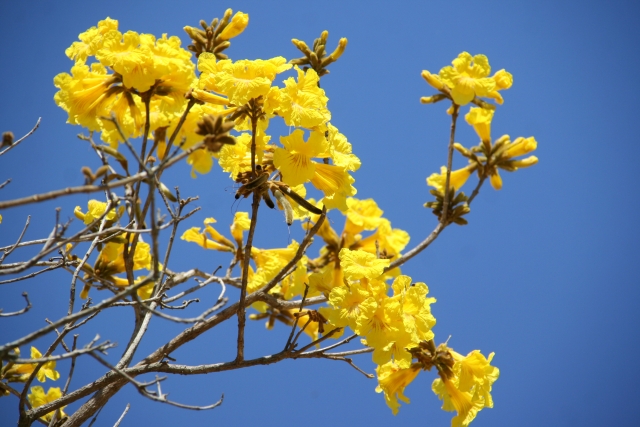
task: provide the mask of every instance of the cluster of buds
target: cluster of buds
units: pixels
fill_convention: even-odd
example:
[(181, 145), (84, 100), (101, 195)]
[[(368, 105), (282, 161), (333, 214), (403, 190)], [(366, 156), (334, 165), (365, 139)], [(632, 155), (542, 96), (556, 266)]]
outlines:
[(201, 120), (197, 124), (196, 134), (203, 136), (206, 150), (215, 153), (219, 152), (223, 145), (235, 145), (236, 142), (234, 137), (227, 133), (234, 128), (234, 122), (229, 120), (225, 120), (223, 116), (213, 116), (206, 113)]
[(222, 52), (230, 46), (230, 39), (237, 36), (243, 32), (247, 25), (249, 20), (249, 15), (238, 11), (232, 18), (233, 9), (227, 9), (222, 19), (214, 18), (210, 25), (203, 20), (200, 21), (201, 28), (186, 26), (184, 29), (194, 43), (188, 46), (189, 51), (194, 52), (197, 57), (204, 52), (209, 52), (214, 54), (218, 60), (229, 58)]
[(418, 346), (408, 350), (417, 361), (416, 363), (420, 365), (422, 369), (429, 370), (435, 366), (441, 376), (445, 379), (451, 378), (453, 375), (453, 368), (455, 361), (448, 348), (444, 343), (436, 347), (433, 340), (428, 341), (421, 341)]
[[(449, 200), (447, 217), (447, 225), (451, 223), (455, 223), (459, 225), (467, 225), (468, 221), (462, 217), (470, 212), (470, 208), (467, 203), (468, 197), (462, 192), (455, 194), (455, 188), (451, 187), (449, 191)], [(430, 192), (436, 199), (435, 201), (427, 202), (423, 206), (427, 208), (431, 208), (433, 213), (440, 219), (443, 213), (444, 198), (444, 194), (440, 191), (436, 189), (431, 189)]]
[(288, 198), (292, 201), (308, 211), (318, 215), (322, 214), (322, 210), (315, 206), (291, 189), (288, 185), (281, 181), (269, 180), (270, 172), (260, 165), (256, 165), (256, 172), (249, 171), (239, 173), (235, 181), (243, 185), (236, 192), (235, 199), (242, 197), (246, 198), (251, 194), (255, 193), (259, 195), (270, 209), (275, 209), (275, 204), (269, 194), (269, 190), (276, 199), (279, 208), (284, 211), (286, 223), (290, 226), (293, 222), (293, 208)]
[(313, 45), (313, 49), (310, 49), (304, 41), (292, 39), (292, 43), (304, 54), (304, 57), (291, 60), (290, 63), (294, 65), (304, 66), (301, 68), (305, 71), (311, 67), (320, 77), (329, 73), (326, 68), (332, 63), (336, 61), (343, 53), (347, 44), (347, 38), (341, 38), (336, 48), (332, 53), (327, 55), (326, 48), (326, 44), (328, 36), (328, 31), (324, 30), (321, 34), (320, 38), (315, 39)]

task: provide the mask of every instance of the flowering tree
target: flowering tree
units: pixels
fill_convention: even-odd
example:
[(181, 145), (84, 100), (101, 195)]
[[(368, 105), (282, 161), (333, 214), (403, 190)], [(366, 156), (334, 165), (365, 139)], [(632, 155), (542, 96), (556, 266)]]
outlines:
[[(82, 425), (127, 384), (132, 384), (146, 398), (189, 409), (210, 409), (222, 404), (222, 400), (203, 407), (170, 401), (160, 388), (163, 377), (142, 380), (150, 373), (201, 375), (294, 359), (321, 358), (346, 362), (360, 373), (378, 380), (377, 389), (395, 415), (401, 402), (410, 403), (403, 391), (423, 370), (434, 372), (433, 391), (443, 401), (443, 410), (456, 412), (451, 425), (468, 425), (482, 408), (494, 406), (490, 391), (500, 372), (490, 364), (494, 355), (472, 350), (466, 356), (435, 340), (429, 287), (401, 273), (401, 266), (424, 251), (448, 225), (466, 225), (470, 207), (487, 178), (497, 191), (503, 186), (499, 170), (514, 171), (537, 163), (536, 156), (521, 158), (537, 148), (535, 138), (491, 138), (490, 125), (497, 106), (504, 102), (500, 91), (512, 86), (512, 75), (503, 69), (491, 75), (487, 57), (464, 52), (436, 75), (424, 70), (421, 75), (437, 93), (420, 99), (424, 104), (447, 102), (452, 124), (445, 167), (427, 178), (434, 199), (424, 204), (438, 217), (438, 224), (426, 238), (408, 251), (409, 233), (391, 226), (374, 199), (357, 199), (354, 175), (361, 163), (347, 139), (334, 124), (321, 79), (344, 52), (348, 41), (343, 37), (329, 54), (327, 31), (311, 44), (292, 39), (303, 56), (297, 59), (232, 60), (224, 53), (248, 25), (248, 14), (227, 10), (221, 19), (184, 29), (192, 42), (185, 50), (179, 38), (121, 31), (116, 20), (107, 18), (80, 35), (65, 53), (74, 62), (70, 72), (55, 76), (55, 101), (68, 115), (68, 121), (90, 131), (81, 136), (97, 155), (97, 165), (82, 167), (86, 185), (0, 202), (0, 210), (79, 193), (96, 194), (86, 208), (78, 206), (74, 212), (80, 225), (59, 222), (47, 240), (23, 241), (23, 234), (0, 255), (0, 274), (10, 277), (0, 283), (15, 283), (58, 268), (70, 272), (68, 315), (1, 346), (0, 392), (18, 399), (18, 424)], [(252, 212), (237, 212), (227, 234), (214, 227), (216, 220), (208, 217), (200, 228), (190, 220), (196, 198), (182, 198), (178, 188), (170, 189), (163, 181), (163, 172), (186, 160), (193, 177), (210, 173), (216, 163), (236, 184), (235, 199), (250, 198)], [(125, 305), (136, 317), (130, 339), (116, 364), (103, 356), (113, 343), (96, 339), (81, 347), (67, 337), (107, 310)], [(210, 330), (233, 318), (237, 321), (236, 357), (232, 360), (193, 366), (177, 364), (170, 354)], [(294, 240), (285, 248), (257, 248), (253, 243), (261, 209), (280, 209), (288, 225), (299, 221), (305, 233), (300, 243)], [(247, 319), (266, 319), (270, 330), (277, 320), (292, 329), (280, 352), (253, 359), (245, 357), (245, 327)], [(220, 251), (228, 264), (224, 274), (202, 272), (202, 265), (183, 271), (173, 271), (171, 254), (178, 236), (197, 249)], [(143, 357), (134, 358), (151, 321), (157, 317), (188, 326), (178, 333), (163, 337), (164, 344)], [(167, 314), (170, 309), (185, 308), (197, 300), (186, 298), (208, 286), (220, 286), (218, 301), (193, 319)], [(108, 367), (108, 373), (77, 389), (69, 390), (74, 365), (89, 357)], [(481, 138), (479, 144), (469, 148), (454, 141), (459, 114), (472, 103), (464, 117)], [(45, 389), (33, 383), (61, 380), (55, 361), (72, 359), (65, 386)], [(20, 246), (43, 245), (35, 257), (5, 264)], [(369, 353), (377, 366), (375, 376), (357, 367), (352, 356)], [(340, 233), (325, 218), (331, 208), (346, 216)], [(32, 345), (28, 359), (23, 353), (34, 340), (52, 335), (51, 344), (43, 353)], [(35, 130), (15, 142), (12, 133), (4, 133), (1, 157)], [(274, 141), (269, 123), (282, 120), (289, 130)], [(469, 160), (463, 169), (451, 170), (454, 150)], [(479, 179), (468, 197), (461, 189), (474, 173)], [(227, 286), (240, 289), (239, 299), (231, 304), (226, 294)], [(66, 405), (81, 401), (78, 411), (65, 413)], [(27, 308), (1, 316), (18, 316), (31, 307), (26, 293)], [(60, 257), (45, 260), (53, 252)]]

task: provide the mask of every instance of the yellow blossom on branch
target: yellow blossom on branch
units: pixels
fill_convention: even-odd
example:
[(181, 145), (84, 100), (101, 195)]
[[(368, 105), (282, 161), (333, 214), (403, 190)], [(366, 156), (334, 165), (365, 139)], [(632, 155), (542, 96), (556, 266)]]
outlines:
[(450, 90), (454, 103), (461, 106), (465, 105), (472, 101), (475, 97), (492, 97), (502, 104), (502, 97), (498, 94), (497, 90), (508, 89), (512, 83), (511, 75), (502, 69), (495, 78), (489, 77), (491, 69), (488, 59), (485, 55), (478, 55), (472, 56), (466, 52), (462, 52), (457, 58), (452, 61), (453, 66), (444, 67), (439, 74), (439, 78)]
[(452, 427), (462, 426), (467, 427), (481, 409), (493, 407), (493, 401), (490, 393), (493, 383), (499, 378), (499, 369), (490, 365), (495, 353), (490, 354), (488, 358), (484, 357), (479, 350), (474, 350), (465, 357), (448, 348), (454, 359), (454, 363), (451, 376), (446, 375), (441, 372), (441, 377), (434, 380), (432, 387), (433, 391), (443, 402), (443, 409), (447, 411), (456, 411), (457, 415), (452, 420)]
[[(26, 381), (33, 372), (34, 372), (37, 365), (36, 363), (28, 363), (24, 364), (15, 364), (13, 365), (3, 373), (3, 377), (8, 379), (10, 381), (18, 381), (22, 382)], [(36, 377), (40, 382), (45, 382), (47, 377), (48, 378), (55, 381), (55, 380), (59, 379), (60, 375), (55, 369), (56, 365), (56, 361), (50, 361), (44, 363), (37, 372)], [(42, 355), (38, 349), (32, 346), (30, 355), (31, 359), (38, 359), (42, 357)], [(16, 357), (20, 357), (20, 351), (17, 347), (15, 350)]]
[(410, 403), (410, 400), (404, 394), (405, 388), (416, 378), (420, 371), (420, 366), (412, 366), (408, 368), (401, 368), (392, 361), (387, 363), (376, 368), (376, 372), (379, 384), (376, 388), (376, 392), (380, 393), (384, 392), (386, 404), (391, 408), (394, 415), (397, 415), (400, 405), (399, 400), (405, 403)]
[[(30, 392), (27, 396), (29, 402), (32, 408), (36, 408), (52, 402), (62, 397), (61, 389), (57, 387), (50, 387), (46, 394), (41, 386), (35, 386), (30, 389)], [(56, 411), (52, 411), (41, 417), (44, 421), (49, 422), (52, 420)], [(63, 410), (66, 406), (64, 406), (57, 410), (59, 413), (57, 419), (59, 420), (67, 416)]]
[(233, 17), (228, 25), (222, 31), (219, 36), (221, 39), (228, 40), (237, 36), (242, 33), (247, 26), (249, 21), (249, 15), (245, 13), (238, 11)]

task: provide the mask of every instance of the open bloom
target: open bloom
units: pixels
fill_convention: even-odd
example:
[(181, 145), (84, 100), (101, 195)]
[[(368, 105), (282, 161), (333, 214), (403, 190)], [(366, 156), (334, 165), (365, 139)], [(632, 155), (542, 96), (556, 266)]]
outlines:
[[(30, 389), (30, 392), (27, 397), (33, 409), (52, 402), (62, 397), (61, 389), (57, 387), (50, 387), (46, 394), (41, 386), (35, 386)], [(51, 411), (40, 418), (49, 423), (53, 418), (55, 411)], [(59, 420), (67, 416), (63, 410), (66, 406), (64, 406), (58, 410), (59, 412), (57, 419)]]
[(442, 376), (434, 381), (432, 387), (434, 392), (443, 402), (443, 410), (448, 411), (456, 411), (457, 415), (452, 420), (452, 427), (467, 427), (481, 409), (493, 407), (493, 401), (490, 393), (494, 382), (499, 378), (499, 368), (489, 365), (495, 353), (490, 354), (488, 358), (484, 357), (477, 349), (465, 356), (448, 349), (455, 361), (452, 371), (453, 375), (449, 378)]
[(342, 211), (347, 209), (346, 200), (348, 196), (355, 195), (356, 190), (352, 185), (355, 181), (343, 167), (313, 161), (312, 158), (329, 158), (330, 146), (322, 133), (312, 131), (307, 142), (303, 140), (304, 134), (302, 129), (297, 129), (288, 136), (279, 138), (285, 148), (276, 148), (273, 157), (274, 166), (279, 169), (282, 174), (284, 182), (291, 186), (295, 186), (310, 181), (315, 187), (324, 192), (325, 196), (324, 203), (329, 208), (336, 207)]
[(398, 399), (405, 403), (410, 403), (410, 401), (404, 394), (405, 388), (416, 378), (420, 371), (420, 367), (401, 368), (391, 361), (376, 368), (379, 384), (376, 388), (376, 392), (380, 393), (384, 392), (386, 404), (391, 408), (394, 415), (397, 415), (400, 405)]
[(440, 80), (450, 89), (453, 100), (456, 104), (461, 106), (469, 103), (476, 97), (488, 97), (496, 99), (498, 103), (502, 103), (502, 98), (496, 91), (509, 88), (512, 83), (512, 75), (504, 70), (500, 70), (494, 77), (489, 77), (491, 69), (488, 59), (485, 55), (478, 55), (472, 56), (466, 52), (462, 52), (457, 58), (452, 61), (453, 66), (444, 67), (439, 74)]
[[(25, 364), (15, 364), (12, 366), (4, 373), (4, 377), (9, 379), (11, 381), (25, 382), (34, 371), (37, 365), (36, 363), (27, 363)], [(48, 378), (55, 381), (55, 380), (59, 379), (60, 375), (55, 369), (56, 365), (56, 361), (50, 361), (43, 364), (36, 374), (36, 378), (41, 382), (45, 382), (47, 377)], [(37, 359), (43, 357), (38, 348), (31, 346), (31, 359)], [(19, 349), (15, 349), (17, 356), (21, 355)]]

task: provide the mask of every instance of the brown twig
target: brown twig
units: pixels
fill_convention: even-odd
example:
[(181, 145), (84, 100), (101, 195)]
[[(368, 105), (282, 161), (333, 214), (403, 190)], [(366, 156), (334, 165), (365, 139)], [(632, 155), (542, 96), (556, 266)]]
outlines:
[(8, 317), (20, 315), (24, 313), (25, 313), (32, 308), (32, 306), (30, 300), (29, 300), (27, 292), (23, 292), (22, 295), (25, 299), (27, 305), (22, 309), (18, 311), (14, 312), (6, 313), (2, 313), (2, 309), (0, 307), (0, 317)]
[(0, 151), (0, 156), (4, 155), (6, 153), (10, 150), (14, 148), (37, 130), (39, 126), (41, 121), (41, 116), (37, 121), (34, 127), (26, 134), (21, 138), (15, 141), (8, 147), (2, 151)]

